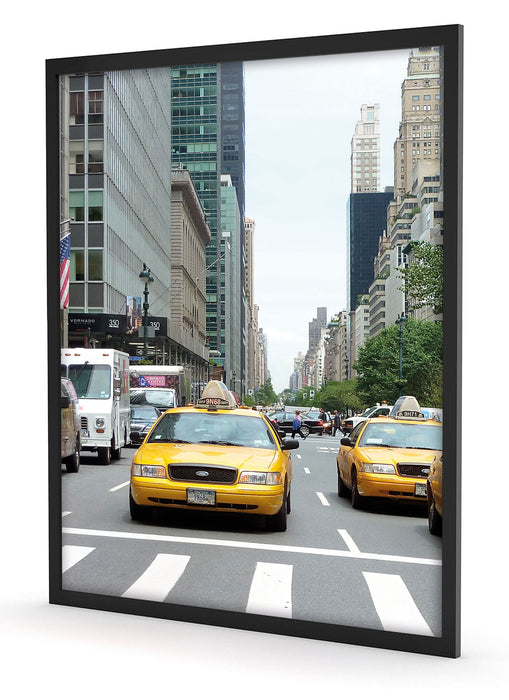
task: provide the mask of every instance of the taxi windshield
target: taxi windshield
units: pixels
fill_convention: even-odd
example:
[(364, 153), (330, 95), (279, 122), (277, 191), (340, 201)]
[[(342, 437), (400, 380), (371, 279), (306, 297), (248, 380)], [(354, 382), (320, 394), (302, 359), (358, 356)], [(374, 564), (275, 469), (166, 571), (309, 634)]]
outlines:
[(69, 366), (69, 379), (73, 382), (78, 398), (95, 399), (109, 399), (111, 394), (111, 367), (108, 365), (98, 365), (87, 363), (83, 364)]
[(384, 447), (407, 448), (438, 450), (442, 450), (442, 427), (438, 425), (432, 425), (425, 423), (400, 423), (394, 422), (383, 424), (377, 422), (368, 424), (361, 437), (359, 443), (359, 447)]
[(176, 412), (164, 414), (150, 435), (147, 442), (152, 443), (159, 443), (170, 442), (200, 444), (214, 444), (266, 449), (275, 449), (276, 441), (270, 428), (263, 418), (244, 416), (234, 414), (199, 411), (200, 412)]

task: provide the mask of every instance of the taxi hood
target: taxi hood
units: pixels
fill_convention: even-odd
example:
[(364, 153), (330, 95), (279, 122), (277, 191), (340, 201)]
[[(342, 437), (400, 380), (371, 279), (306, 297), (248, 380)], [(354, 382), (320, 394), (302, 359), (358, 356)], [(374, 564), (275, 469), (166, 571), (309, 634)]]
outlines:
[(204, 444), (203, 445), (170, 443), (146, 443), (138, 450), (133, 459), (134, 463), (138, 461), (148, 464), (165, 465), (172, 463), (186, 463), (214, 465), (242, 469), (266, 471), (271, 468), (278, 454), (277, 450), (263, 449), (254, 449), (243, 447), (237, 447), (216, 445)]
[(381, 463), (391, 463), (395, 465), (401, 462), (431, 463), (435, 457), (441, 455), (441, 451), (437, 450), (414, 448), (406, 448), (394, 447), (394, 448), (370, 446), (359, 448), (359, 452), (366, 462)]

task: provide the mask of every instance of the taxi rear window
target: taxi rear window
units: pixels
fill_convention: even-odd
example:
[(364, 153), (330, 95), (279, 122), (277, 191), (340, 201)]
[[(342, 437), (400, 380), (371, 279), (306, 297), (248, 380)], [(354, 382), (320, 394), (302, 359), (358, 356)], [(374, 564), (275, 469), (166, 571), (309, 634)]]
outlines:
[(176, 442), (181, 443), (204, 444), (217, 444), (265, 449), (274, 449), (276, 444), (274, 435), (270, 427), (262, 418), (237, 415), (230, 413), (206, 413), (201, 411), (196, 413), (190, 412), (178, 412), (168, 413), (163, 416), (149, 436), (147, 442), (154, 443)]

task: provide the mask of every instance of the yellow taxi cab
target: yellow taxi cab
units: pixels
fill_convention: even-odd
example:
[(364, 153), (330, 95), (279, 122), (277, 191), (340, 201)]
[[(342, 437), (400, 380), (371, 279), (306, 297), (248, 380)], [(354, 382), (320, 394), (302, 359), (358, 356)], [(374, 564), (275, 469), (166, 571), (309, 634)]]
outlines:
[(264, 515), (267, 529), (274, 531), (286, 531), (289, 510), (293, 467), (290, 451), (299, 447), (299, 441), (284, 438), (264, 414), (238, 405), (231, 393), (221, 381), (213, 380), (208, 383), (196, 404), (167, 410), (156, 422), (133, 457), (130, 482), (130, 513), (133, 520), (143, 520), (149, 517), (153, 508), (177, 508), (181, 509)]
[(442, 535), (442, 477), (443, 467), (442, 456), (435, 458), (432, 463), (427, 481), (427, 500), (428, 520), (429, 530), (431, 534), (438, 535)]
[(353, 508), (363, 507), (365, 497), (384, 498), (427, 502), (427, 480), (434, 457), (441, 456), (442, 444), (442, 423), (426, 419), (415, 397), (403, 397), (395, 403), (390, 416), (364, 420), (355, 427), (348, 437), (342, 438), (339, 452), (337, 456), (338, 496), (343, 497), (350, 495)]

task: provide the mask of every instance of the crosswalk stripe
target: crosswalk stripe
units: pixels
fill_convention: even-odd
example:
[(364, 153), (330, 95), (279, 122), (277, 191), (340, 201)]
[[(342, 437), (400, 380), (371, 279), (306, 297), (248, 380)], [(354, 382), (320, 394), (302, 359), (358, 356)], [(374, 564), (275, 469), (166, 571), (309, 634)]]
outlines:
[(140, 577), (135, 581), (133, 585), (122, 594), (122, 597), (156, 601), (163, 602), (168, 594), (182, 575), (190, 559), (191, 556), (167, 554), (158, 554), (150, 565)]
[(62, 548), (62, 573), (66, 572), (69, 569), (92, 552), (96, 548), (92, 547), (80, 546), (64, 545)]
[(433, 636), (433, 633), (418, 609), (402, 578), (398, 575), (362, 572), (367, 583), (378, 615), (385, 631), (390, 631), (411, 634), (416, 634), (428, 636)]
[(273, 563), (257, 562), (255, 573), (252, 580), (246, 612), (260, 614), (291, 618), (292, 614), (291, 589), (293, 566)]

